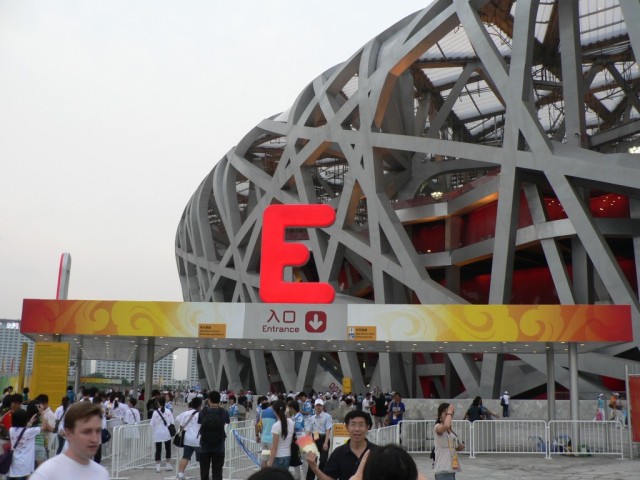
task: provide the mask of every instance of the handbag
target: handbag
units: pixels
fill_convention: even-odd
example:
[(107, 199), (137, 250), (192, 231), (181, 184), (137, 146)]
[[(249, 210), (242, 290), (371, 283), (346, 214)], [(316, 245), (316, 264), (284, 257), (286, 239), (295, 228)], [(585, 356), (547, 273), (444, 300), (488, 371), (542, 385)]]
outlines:
[(169, 424), (168, 425), (162, 414), (157, 410), (156, 410), (159, 414), (164, 424), (168, 429), (170, 436), (172, 437), (176, 436), (176, 428), (174, 424), (173, 423)]
[(107, 428), (103, 428), (101, 431), (101, 443), (104, 444), (110, 441), (111, 437), (111, 434)]
[(59, 428), (59, 426), (63, 418), (65, 417), (66, 413), (67, 410), (64, 410), (62, 416), (58, 419), (55, 422), (53, 433), (56, 433), (57, 435)]
[(189, 424), (195, 415), (199, 411), (195, 410), (185, 425), (180, 427), (180, 431), (175, 436), (173, 440), (173, 444), (179, 448), (183, 448), (184, 446), (184, 439), (186, 432), (186, 428)]
[[(1, 455), (0, 456), (0, 474), (4, 475), (8, 474), (12, 463), (14, 447), (9, 450)], [(21, 440), (23, 435), (26, 430), (26, 426), (21, 432), (16, 441), (15, 446), (17, 446)]]
[(290, 454), (290, 466), (293, 467), (302, 466), (302, 461), (299, 447), (297, 443), (297, 436), (294, 429), (294, 432), (292, 438)]

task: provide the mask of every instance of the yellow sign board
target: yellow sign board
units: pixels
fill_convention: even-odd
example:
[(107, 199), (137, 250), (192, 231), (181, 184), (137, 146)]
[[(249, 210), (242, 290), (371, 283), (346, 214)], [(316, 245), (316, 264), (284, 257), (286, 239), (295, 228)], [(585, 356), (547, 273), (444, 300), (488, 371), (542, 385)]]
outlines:
[(352, 391), (352, 379), (348, 377), (344, 377), (342, 381), (342, 388), (343, 394), (351, 393)]
[(226, 324), (198, 324), (198, 338), (226, 338)]
[(377, 326), (349, 326), (348, 329), (348, 340), (367, 341), (377, 341)]
[(53, 410), (60, 405), (61, 399), (66, 394), (69, 362), (69, 357), (70, 347), (68, 342), (35, 342), (34, 349), (33, 371), (31, 379), (30, 391), (39, 394), (47, 394), (49, 398), (49, 403)]
[(342, 423), (334, 423), (332, 429), (332, 438), (331, 447), (332, 451), (337, 447), (346, 443), (349, 439), (349, 434), (346, 426)]

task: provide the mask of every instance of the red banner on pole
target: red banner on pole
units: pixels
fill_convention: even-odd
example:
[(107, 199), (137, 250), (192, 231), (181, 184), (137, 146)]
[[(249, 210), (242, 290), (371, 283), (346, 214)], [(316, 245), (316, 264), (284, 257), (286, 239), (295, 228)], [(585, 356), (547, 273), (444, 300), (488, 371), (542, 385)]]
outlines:
[(632, 375), (629, 378), (629, 388), (628, 409), (631, 413), (629, 418), (630, 422), (630, 427), (632, 430), (632, 442), (640, 442), (640, 376)]

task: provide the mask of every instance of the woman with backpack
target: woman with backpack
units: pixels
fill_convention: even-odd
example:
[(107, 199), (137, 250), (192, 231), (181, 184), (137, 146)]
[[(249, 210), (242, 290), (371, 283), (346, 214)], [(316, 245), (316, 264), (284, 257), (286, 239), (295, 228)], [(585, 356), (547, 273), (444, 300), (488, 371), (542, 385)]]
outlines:
[(285, 402), (281, 400), (276, 400), (271, 406), (278, 419), (271, 429), (273, 438), (269, 458), (267, 462), (268, 467), (274, 467), (288, 470), (291, 458), (291, 445), (295, 430), (295, 423), (292, 419), (287, 417), (286, 413), (287, 409)]
[(173, 469), (171, 465), (171, 435), (169, 431), (169, 425), (173, 425), (175, 422), (172, 412), (165, 408), (165, 398), (161, 396), (156, 399), (158, 408), (153, 411), (150, 424), (153, 430), (153, 440), (155, 444), (155, 452), (156, 472), (160, 473), (161, 469), (162, 446), (164, 443), (166, 459), (164, 468), (167, 472)]

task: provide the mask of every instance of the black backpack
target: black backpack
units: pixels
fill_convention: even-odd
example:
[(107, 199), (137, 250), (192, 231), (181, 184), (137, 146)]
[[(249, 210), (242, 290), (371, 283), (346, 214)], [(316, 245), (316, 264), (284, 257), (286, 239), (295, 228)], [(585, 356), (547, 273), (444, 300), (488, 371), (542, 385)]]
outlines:
[(200, 437), (200, 445), (204, 451), (218, 447), (220, 443), (225, 441), (226, 437), (225, 430), (225, 421), (223, 417), (224, 410), (220, 408), (214, 409), (209, 407), (203, 414), (199, 433)]

